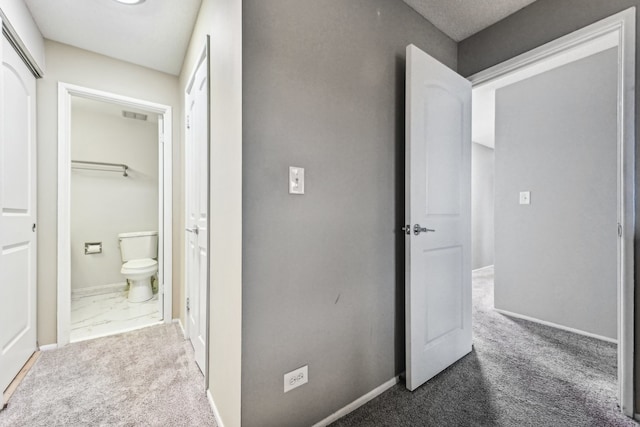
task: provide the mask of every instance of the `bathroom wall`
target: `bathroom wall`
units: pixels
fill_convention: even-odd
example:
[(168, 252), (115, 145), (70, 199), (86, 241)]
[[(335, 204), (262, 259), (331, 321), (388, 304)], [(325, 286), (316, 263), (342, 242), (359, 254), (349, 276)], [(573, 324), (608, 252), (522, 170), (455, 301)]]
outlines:
[[(123, 163), (129, 166), (128, 177), (124, 177), (120, 171), (112, 172), (72, 168), (71, 179), (71, 280), (72, 292), (81, 288), (95, 287), (124, 282), (124, 277), (120, 274), (121, 262), (118, 238), (118, 233), (134, 231), (158, 230), (158, 124), (156, 115), (149, 113), (147, 122), (122, 117), (122, 107), (106, 103), (78, 98), (72, 100), (71, 141), (71, 159), (116, 163)], [(102, 254), (84, 255), (84, 242), (102, 242)]]
[(47, 71), (45, 77), (37, 81), (38, 100), (37, 104), (38, 198), (38, 344), (43, 345), (56, 343), (57, 303), (57, 159), (58, 82), (64, 82), (173, 106), (173, 222), (173, 318), (181, 316), (180, 305), (183, 277), (180, 260), (183, 235), (183, 207), (179, 202), (182, 198), (182, 172), (181, 141), (179, 135), (181, 116), (177, 77), (45, 39)]

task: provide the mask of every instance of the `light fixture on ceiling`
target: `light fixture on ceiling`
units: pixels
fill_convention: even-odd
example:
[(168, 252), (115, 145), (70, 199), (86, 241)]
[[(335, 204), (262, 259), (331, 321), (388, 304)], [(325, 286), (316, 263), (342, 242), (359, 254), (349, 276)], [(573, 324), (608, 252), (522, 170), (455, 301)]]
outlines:
[(122, 4), (129, 5), (135, 5), (143, 3), (146, 0), (113, 0), (115, 1)]

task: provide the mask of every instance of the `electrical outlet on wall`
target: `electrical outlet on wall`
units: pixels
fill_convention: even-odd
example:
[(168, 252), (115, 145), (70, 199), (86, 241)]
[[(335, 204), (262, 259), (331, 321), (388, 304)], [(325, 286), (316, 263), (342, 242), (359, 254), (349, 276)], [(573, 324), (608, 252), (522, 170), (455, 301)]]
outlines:
[(521, 205), (529, 205), (531, 201), (530, 200), (530, 192), (528, 191), (522, 191), (524, 192), (520, 192), (520, 196), (519, 200)]
[(308, 383), (308, 364), (302, 367), (288, 373), (284, 374), (284, 391), (285, 393), (304, 384)]

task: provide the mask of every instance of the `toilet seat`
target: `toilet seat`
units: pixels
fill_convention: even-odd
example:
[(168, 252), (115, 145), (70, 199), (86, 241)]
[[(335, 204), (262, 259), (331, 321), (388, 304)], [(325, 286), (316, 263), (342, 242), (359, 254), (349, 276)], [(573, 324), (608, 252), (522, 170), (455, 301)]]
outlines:
[(145, 259), (141, 259), (131, 260), (127, 262), (122, 265), (121, 273), (124, 275), (131, 274), (142, 274), (147, 273), (151, 275), (157, 271), (157, 261), (149, 258)]

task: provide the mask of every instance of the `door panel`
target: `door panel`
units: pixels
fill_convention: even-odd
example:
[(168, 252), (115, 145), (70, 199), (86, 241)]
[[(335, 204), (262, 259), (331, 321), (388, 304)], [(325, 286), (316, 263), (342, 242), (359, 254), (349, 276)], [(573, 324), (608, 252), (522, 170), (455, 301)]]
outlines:
[(36, 235), (34, 226), (36, 222), (35, 155), (35, 79), (4, 36), (1, 47), (2, 68), (0, 82), (0, 292), (0, 391), (4, 390), (36, 349)]
[[(471, 351), (471, 221), (471, 141), (470, 137), (471, 87), (468, 81), (414, 46), (408, 46), (407, 51), (406, 224), (410, 226), (406, 238), (406, 326), (407, 388), (413, 390)], [(429, 230), (414, 234), (415, 225)]]
[(208, 61), (205, 57), (199, 64), (187, 92), (187, 113), (186, 170), (187, 240), (186, 268), (188, 305), (187, 313), (188, 335), (194, 348), (196, 362), (204, 373), (207, 326), (207, 318), (206, 314), (208, 281), (208, 198), (209, 165), (208, 142)]

